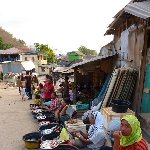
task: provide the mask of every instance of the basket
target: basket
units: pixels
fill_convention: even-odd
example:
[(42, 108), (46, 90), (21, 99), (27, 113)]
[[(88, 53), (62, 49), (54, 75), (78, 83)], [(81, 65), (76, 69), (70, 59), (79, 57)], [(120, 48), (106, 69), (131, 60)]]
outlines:
[(127, 111), (127, 110), (131, 104), (128, 100), (124, 100), (116, 99), (118, 100), (114, 100), (111, 102), (112, 110), (113, 111), (117, 113), (126, 113)]
[(41, 131), (42, 134), (42, 131), (46, 129), (50, 129), (56, 126), (57, 130), (52, 132), (53, 133), (47, 134), (42, 136), (41, 140), (43, 141), (48, 140), (53, 140), (53, 139), (58, 137), (60, 134), (63, 127), (61, 124), (57, 124), (56, 123), (48, 125), (44, 126), (42, 126), (38, 129)]

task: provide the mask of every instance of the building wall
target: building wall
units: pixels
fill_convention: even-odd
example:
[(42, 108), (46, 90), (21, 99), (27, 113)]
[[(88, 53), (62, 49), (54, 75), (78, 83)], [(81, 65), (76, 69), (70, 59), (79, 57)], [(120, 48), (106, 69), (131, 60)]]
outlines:
[(69, 55), (68, 57), (69, 61), (72, 61), (80, 59), (79, 58), (79, 56), (77, 55)]
[(21, 73), (24, 68), (22, 67), (21, 62), (10, 62), (6, 63), (2, 63), (0, 68), (2, 68), (2, 72), (5, 74), (9, 72), (17, 73)]
[(30, 60), (34, 62), (38, 62), (38, 58), (37, 55), (28, 55), (22, 54), (24, 55), (20, 55), (20, 60), (23, 61), (29, 61)]
[(35, 66), (35, 70), (38, 74), (39, 73), (41, 72), (42, 71), (38, 69), (41, 68), (37, 66), (44, 64), (47, 64), (47, 57), (42, 55), (38, 56), (39, 55), (27, 55), (23, 54), (25, 55), (20, 55), (20, 60), (23, 61), (29, 61), (29, 60), (33, 61), (33, 62)]
[(12, 72), (15, 73), (21, 73), (23, 69), (22, 64), (21, 66), (21, 62), (11, 62), (10, 64)]
[(42, 55), (38, 56), (38, 61), (39, 65), (46, 64), (47, 64), (47, 57)]
[(51, 72), (51, 68), (47, 67), (42, 66), (44, 67), (40, 66), (38, 67), (39, 73), (38, 71), (39, 75), (44, 75), (49, 74), (50, 76)]

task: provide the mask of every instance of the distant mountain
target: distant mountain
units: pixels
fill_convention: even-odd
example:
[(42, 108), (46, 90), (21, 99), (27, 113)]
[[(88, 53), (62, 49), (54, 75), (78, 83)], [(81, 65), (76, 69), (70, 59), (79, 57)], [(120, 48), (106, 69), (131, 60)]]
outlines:
[(0, 38), (1, 38), (3, 43), (9, 45), (10, 47), (14, 47), (19, 48), (26, 47), (27, 48), (26, 44), (23, 40), (17, 39), (15, 37), (14, 38), (12, 34), (8, 32), (1, 28), (3, 27), (0, 27), (0, 28)]

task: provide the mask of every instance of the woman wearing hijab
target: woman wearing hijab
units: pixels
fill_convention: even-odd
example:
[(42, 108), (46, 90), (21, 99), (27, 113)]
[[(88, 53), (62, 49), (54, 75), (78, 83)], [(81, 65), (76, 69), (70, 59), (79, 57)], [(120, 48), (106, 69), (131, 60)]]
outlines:
[(140, 123), (137, 118), (133, 115), (125, 115), (121, 120), (121, 125), (120, 130), (122, 131), (115, 131), (113, 137), (114, 135), (114, 144), (113, 148), (109, 148), (105, 147), (106, 148), (102, 148), (99, 150), (148, 150), (148, 145), (146, 141), (145, 140), (142, 136), (142, 132), (140, 127)]
[(80, 148), (83, 148), (80, 150), (84, 150), (83, 146), (84, 147), (86, 147), (86, 150), (87, 150), (87, 147), (90, 150), (99, 150), (99, 148), (105, 144), (105, 132), (103, 126), (103, 117), (101, 113), (97, 111), (95, 112), (93, 112), (90, 119), (91, 125), (88, 131), (88, 133), (84, 133), (81, 131), (80, 130), (78, 131), (75, 130), (71, 132), (71, 135), (73, 135), (73, 137), (77, 137), (78, 139), (79, 140), (75, 140), (74, 145)]

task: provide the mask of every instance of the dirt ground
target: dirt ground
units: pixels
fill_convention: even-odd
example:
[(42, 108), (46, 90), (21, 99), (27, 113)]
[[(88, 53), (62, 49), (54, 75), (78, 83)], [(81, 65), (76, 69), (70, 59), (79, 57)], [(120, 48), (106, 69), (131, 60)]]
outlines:
[[(1, 82), (0, 83), (0, 150), (28, 150), (24, 148), (24, 142), (22, 139), (23, 135), (25, 135), (25, 134), (38, 131), (38, 124), (36, 120), (34, 120), (31, 114), (29, 106), (30, 103), (33, 103), (33, 100), (27, 100), (23, 102), (21, 101), (21, 97), (18, 92), (18, 88), (9, 86)], [(149, 144), (149, 150), (150, 148), (150, 142)]]
[(22, 136), (28, 133), (33, 132), (38, 130), (38, 125), (36, 121), (36, 120), (33, 119), (29, 108), (29, 104), (34, 102), (31, 101), (33, 100), (27, 100), (23, 102), (21, 101), (21, 97), (18, 92), (18, 88), (15, 87), (11, 87), (7, 86), (2, 83), (0, 83), (0, 150), (25, 150), (24, 145), (24, 141), (22, 140)]

